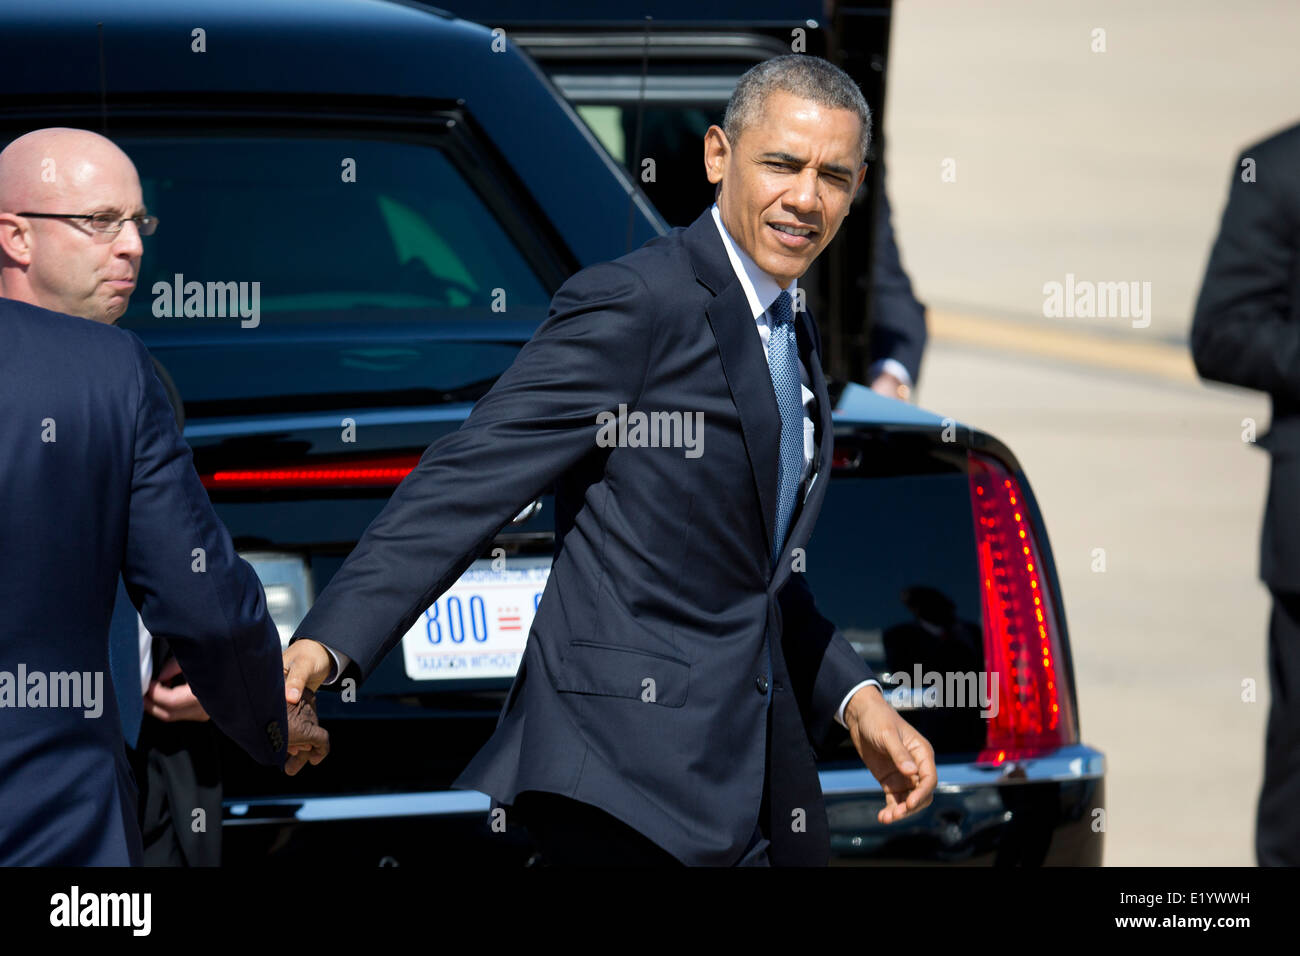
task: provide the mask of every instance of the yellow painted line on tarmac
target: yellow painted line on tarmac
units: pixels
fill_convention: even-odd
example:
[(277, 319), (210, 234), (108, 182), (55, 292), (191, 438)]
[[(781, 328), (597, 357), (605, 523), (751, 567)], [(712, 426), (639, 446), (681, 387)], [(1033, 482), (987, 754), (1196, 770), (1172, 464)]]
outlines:
[(1199, 383), (1190, 353), (1186, 348), (1163, 342), (1139, 341), (1137, 330), (1131, 338), (1097, 334), (1021, 321), (1003, 320), (930, 309), (927, 313), (927, 328), (932, 340), (945, 343), (971, 345), (982, 348), (1060, 360), (1087, 366), (1117, 370), (1184, 383)]

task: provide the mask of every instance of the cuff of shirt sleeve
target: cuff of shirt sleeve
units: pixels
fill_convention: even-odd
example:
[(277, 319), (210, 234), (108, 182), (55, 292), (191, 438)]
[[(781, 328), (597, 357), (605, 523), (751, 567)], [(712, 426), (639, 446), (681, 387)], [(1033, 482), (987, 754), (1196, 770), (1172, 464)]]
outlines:
[(841, 703), (835, 716), (835, 720), (843, 727), (847, 728), (844, 718), (844, 713), (848, 703), (855, 694), (861, 689), (869, 685), (873, 685), (880, 689), (883, 695), (883, 690), (878, 680), (871, 679), (862, 682), (854, 686), (846, 695)]
[[(329, 675), (322, 683), (324, 685), (333, 685), (339, 678), (347, 663), (346, 655), (342, 655), (327, 646), (325, 648), (331, 657), (332, 665), (332, 669)], [(345, 659), (343, 661), (339, 660), (341, 656)]]
[(876, 361), (868, 368), (868, 377), (871, 382), (882, 373), (888, 373), (893, 375), (904, 385), (911, 389), (913, 383), (905, 366), (897, 360), (889, 358)]

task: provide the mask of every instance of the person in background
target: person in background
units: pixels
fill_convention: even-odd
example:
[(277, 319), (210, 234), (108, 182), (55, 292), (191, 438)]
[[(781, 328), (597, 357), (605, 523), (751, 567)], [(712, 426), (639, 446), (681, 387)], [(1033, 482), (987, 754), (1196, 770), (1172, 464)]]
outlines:
[(871, 362), (868, 373), (871, 388), (881, 394), (904, 400), (910, 399), (919, 377), (921, 362), (927, 339), (926, 308), (915, 296), (909, 277), (904, 269), (892, 225), (892, 215), (885, 184), (885, 171), (882, 167), (880, 195), (876, 210), (874, 263), (872, 277), (872, 320), (869, 344)]
[(1255, 850), (1260, 866), (1300, 866), (1300, 125), (1295, 125), (1248, 148), (1237, 159), (1220, 229), (1209, 259), (1191, 327), (1191, 351), (1200, 377), (1266, 392), (1272, 399), (1271, 429), (1256, 442), (1271, 454), (1271, 471), (1260, 545), (1260, 576), (1273, 595), (1268, 642), (1268, 667), (1271, 703), (1267, 722), (1264, 775), (1257, 806)]

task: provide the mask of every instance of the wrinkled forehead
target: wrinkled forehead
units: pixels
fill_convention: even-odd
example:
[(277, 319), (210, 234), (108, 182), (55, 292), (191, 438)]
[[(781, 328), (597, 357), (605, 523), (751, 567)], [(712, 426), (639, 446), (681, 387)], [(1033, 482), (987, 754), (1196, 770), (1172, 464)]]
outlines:
[(807, 101), (798, 101), (783, 109), (775, 109), (765, 112), (763, 122), (755, 125), (756, 135), (750, 143), (759, 152), (778, 150), (822, 161), (834, 160), (856, 169), (860, 164), (860, 122), (856, 115), (847, 110), (829, 109)]
[(746, 126), (740, 138), (742, 151), (755, 155), (770, 152), (780, 152), (821, 163), (829, 161), (855, 169), (861, 165), (861, 119), (851, 110), (832, 107), (777, 89), (765, 98), (755, 122)]

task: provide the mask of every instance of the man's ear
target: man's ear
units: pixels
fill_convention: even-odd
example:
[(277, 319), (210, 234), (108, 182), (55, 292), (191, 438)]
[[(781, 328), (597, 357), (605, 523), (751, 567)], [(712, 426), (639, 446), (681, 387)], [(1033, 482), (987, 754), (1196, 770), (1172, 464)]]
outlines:
[(0, 262), (9, 261), (16, 265), (25, 267), (30, 265), (31, 257), (29, 225), (19, 217), (11, 213), (0, 213)]
[(711, 125), (706, 132), (704, 139), (704, 160), (708, 181), (716, 185), (722, 181), (726, 163), (730, 152), (730, 145), (723, 130), (718, 125)]

